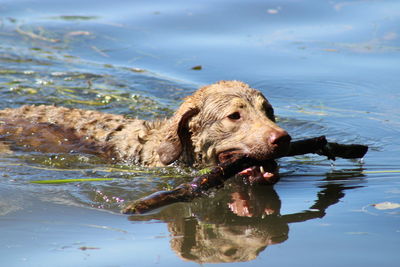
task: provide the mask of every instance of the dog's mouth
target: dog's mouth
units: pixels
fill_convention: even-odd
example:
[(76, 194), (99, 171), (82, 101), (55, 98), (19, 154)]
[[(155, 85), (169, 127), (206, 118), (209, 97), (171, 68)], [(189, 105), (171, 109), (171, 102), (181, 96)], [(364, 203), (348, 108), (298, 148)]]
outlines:
[[(280, 178), (279, 173), (279, 169), (278, 165), (275, 160), (271, 159), (266, 159), (264, 160), (258, 160), (260, 163), (260, 165), (252, 166), (244, 169), (237, 174), (241, 175), (244, 179), (244, 180), (252, 185), (255, 184), (265, 184), (272, 185), (278, 182)], [(218, 162), (222, 163), (235, 160), (235, 158), (239, 158), (245, 156), (251, 157), (242, 152), (238, 150), (228, 150), (230, 151), (225, 151), (218, 154)]]

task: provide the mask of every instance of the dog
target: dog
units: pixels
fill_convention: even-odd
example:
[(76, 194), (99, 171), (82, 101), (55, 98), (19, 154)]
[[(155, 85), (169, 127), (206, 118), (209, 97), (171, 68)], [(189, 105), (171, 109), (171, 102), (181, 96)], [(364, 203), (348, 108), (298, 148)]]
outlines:
[[(15, 109), (5, 109), (0, 111), (0, 140), (13, 147), (52, 153), (67, 153), (71, 152), (95, 154), (111, 161), (146, 166), (166, 166), (176, 162), (188, 166), (199, 167), (215, 165), (227, 161), (234, 156), (243, 155), (260, 160), (271, 160), (288, 153), (291, 137), (287, 132), (276, 124), (273, 108), (261, 92), (240, 81), (221, 81), (201, 88), (192, 95), (187, 97), (171, 118), (154, 121), (149, 121), (127, 118), (121, 115), (113, 115), (95, 111), (43, 105), (37, 106), (25, 106)], [(278, 175), (276, 164), (268, 164), (264, 166), (256, 166), (240, 172), (254, 181), (277, 181)]]

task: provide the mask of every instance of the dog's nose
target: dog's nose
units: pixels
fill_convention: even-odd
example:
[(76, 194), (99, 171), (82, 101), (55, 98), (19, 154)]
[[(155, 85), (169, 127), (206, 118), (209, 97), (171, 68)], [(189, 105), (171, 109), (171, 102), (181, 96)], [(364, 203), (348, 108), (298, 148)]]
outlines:
[(273, 131), (270, 135), (270, 136), (269, 140), (271, 144), (276, 145), (280, 145), (287, 144), (291, 141), (291, 137), (287, 132), (283, 130), (278, 130), (280, 131)]

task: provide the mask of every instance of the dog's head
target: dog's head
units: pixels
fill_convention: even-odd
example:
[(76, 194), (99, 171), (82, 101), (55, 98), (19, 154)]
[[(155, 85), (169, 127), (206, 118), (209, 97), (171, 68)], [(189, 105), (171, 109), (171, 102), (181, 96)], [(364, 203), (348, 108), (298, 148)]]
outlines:
[(190, 150), (195, 164), (206, 165), (211, 165), (227, 161), (236, 156), (243, 155), (265, 162), (265, 166), (247, 169), (241, 172), (256, 180), (264, 177), (264, 180), (276, 180), (277, 168), (273, 159), (285, 154), (289, 148), (291, 138), (286, 131), (276, 125), (273, 109), (271, 105), (261, 92), (251, 88), (246, 84), (236, 81), (222, 81), (202, 88), (187, 98), (171, 119), (167, 127), (167, 136), (158, 149), (158, 153), (163, 164), (169, 164), (178, 159), (184, 150)]

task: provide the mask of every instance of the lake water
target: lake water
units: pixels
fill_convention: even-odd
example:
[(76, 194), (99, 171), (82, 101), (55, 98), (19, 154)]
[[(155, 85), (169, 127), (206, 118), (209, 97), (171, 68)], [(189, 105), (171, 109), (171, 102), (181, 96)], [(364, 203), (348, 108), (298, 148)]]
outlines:
[[(335, 142), (368, 144), (371, 148), (364, 159), (329, 161), (322, 157), (310, 155), (280, 160), (282, 179), (275, 187), (245, 187), (232, 180), (223, 188), (193, 202), (173, 205), (144, 216), (128, 216), (118, 213), (123, 203), (190, 180), (193, 176), (192, 170), (149, 169), (132, 166), (107, 165), (94, 157), (83, 155), (52, 155), (21, 151), (11, 152), (0, 148), (0, 259), (3, 266), (194, 266), (225, 262), (245, 266), (400, 266), (400, 2), (395, 0), (313, 1), (292, 0), (204, 1), (108, 1), (0, 0), (0, 109), (28, 104), (53, 104), (104, 111), (149, 119), (169, 116), (182, 99), (200, 86), (220, 80), (241, 80), (262, 91), (274, 106), (280, 124), (296, 139), (322, 135)], [(250, 210), (247, 216), (238, 212), (238, 204)], [(100, 178), (96, 181), (75, 182), (71, 179)], [(62, 184), (53, 180), (71, 181)]]

